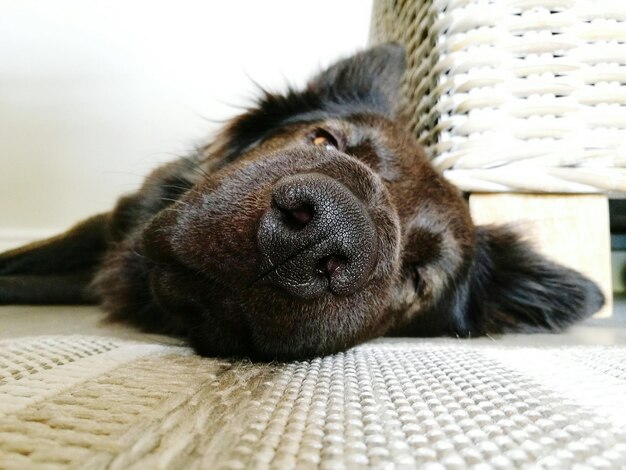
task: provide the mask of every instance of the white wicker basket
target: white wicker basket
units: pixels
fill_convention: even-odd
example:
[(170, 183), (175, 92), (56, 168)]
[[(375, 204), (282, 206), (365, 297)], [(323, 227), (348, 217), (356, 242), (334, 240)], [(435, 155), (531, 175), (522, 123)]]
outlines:
[(464, 191), (497, 191), (587, 193), (592, 192), (626, 192), (626, 0), (375, 0), (371, 40), (378, 42), (393, 40), (404, 44), (409, 54), (409, 70), (405, 82), (411, 126), (439, 169)]

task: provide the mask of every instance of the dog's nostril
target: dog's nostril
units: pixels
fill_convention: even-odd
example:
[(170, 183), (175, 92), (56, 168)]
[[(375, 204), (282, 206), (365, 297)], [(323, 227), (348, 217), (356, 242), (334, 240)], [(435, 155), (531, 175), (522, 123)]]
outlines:
[(322, 258), (319, 262), (317, 268), (317, 272), (320, 274), (326, 275), (329, 279), (333, 277), (333, 275), (339, 271), (345, 266), (346, 262), (347, 261), (343, 258), (335, 255)]
[(283, 214), (285, 218), (287, 225), (294, 229), (302, 229), (306, 227), (310, 222), (313, 218), (314, 214), (314, 210), (312, 206), (307, 204), (303, 204), (293, 209), (284, 208), (280, 208), (280, 210)]

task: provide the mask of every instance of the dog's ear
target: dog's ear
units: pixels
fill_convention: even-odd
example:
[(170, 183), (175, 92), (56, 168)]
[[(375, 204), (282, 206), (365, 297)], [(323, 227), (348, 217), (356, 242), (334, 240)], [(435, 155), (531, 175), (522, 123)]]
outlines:
[(373, 111), (391, 117), (395, 116), (401, 101), (401, 87), (404, 73), (406, 69), (406, 55), (403, 47), (396, 44), (389, 43), (373, 47), (336, 63), (315, 77), (309, 82), (308, 89), (321, 97), (327, 107), (338, 106), (346, 106), (367, 111)]
[(604, 297), (596, 284), (578, 272), (553, 262), (536, 252), (514, 232), (504, 226), (478, 226), (476, 236), (476, 250), (465, 295), (466, 309), (471, 324), (476, 325), (481, 333), (552, 331), (559, 331), (573, 323), (592, 315), (604, 305)]
[(261, 89), (261, 94), (255, 106), (235, 119), (225, 128), (222, 138), (225, 144), (223, 150), (223, 162), (228, 163), (234, 160), (242, 153), (248, 150), (284, 126), (295, 123), (338, 117), (343, 117), (359, 112), (380, 114), (394, 118), (401, 105), (401, 84), (406, 65), (405, 51), (401, 46), (393, 44), (384, 44), (366, 50), (336, 63), (312, 79), (304, 90), (289, 89), (284, 93), (272, 93)]
[(110, 214), (102, 214), (88, 219), (61, 235), (45, 240), (37, 242), (0, 254), (0, 304), (77, 303), (92, 303), (95, 299), (88, 287), (107, 245), (108, 230)]

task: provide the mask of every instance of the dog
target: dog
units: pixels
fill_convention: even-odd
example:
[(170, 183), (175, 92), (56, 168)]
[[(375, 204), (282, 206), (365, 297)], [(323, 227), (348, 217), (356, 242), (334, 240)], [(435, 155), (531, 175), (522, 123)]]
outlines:
[(464, 196), (433, 168), (402, 118), (400, 89), (407, 61), (403, 47), (384, 43), (339, 61), (312, 78), (304, 88), (279, 94), (263, 92), (255, 106), (226, 124), (213, 141), (190, 156), (168, 163), (152, 172), (138, 191), (121, 198), (112, 211), (92, 217), (62, 235), (0, 254), (0, 304), (100, 303), (113, 319), (125, 321), (149, 331), (184, 336), (200, 355), (289, 360), (334, 353), (379, 336), (475, 336), (513, 332), (558, 331), (600, 309), (605, 300), (598, 286), (581, 274), (544, 258), (507, 226), (474, 226)]

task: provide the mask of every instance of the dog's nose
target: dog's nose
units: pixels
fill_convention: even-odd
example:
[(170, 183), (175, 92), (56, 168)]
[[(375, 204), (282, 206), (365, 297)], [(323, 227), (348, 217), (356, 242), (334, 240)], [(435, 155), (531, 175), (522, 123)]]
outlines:
[(282, 288), (293, 295), (307, 299), (316, 298), (329, 291), (337, 295), (349, 295), (355, 292), (366, 282), (373, 270), (377, 257), (377, 245), (376, 230), (367, 210), (360, 201), (344, 184), (323, 174), (310, 173), (285, 177), (278, 181), (272, 190), (272, 207), (262, 216), (258, 236), (258, 244), (261, 256), (261, 280)]

